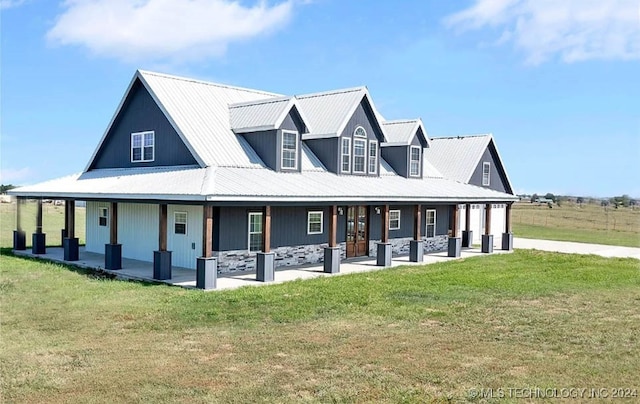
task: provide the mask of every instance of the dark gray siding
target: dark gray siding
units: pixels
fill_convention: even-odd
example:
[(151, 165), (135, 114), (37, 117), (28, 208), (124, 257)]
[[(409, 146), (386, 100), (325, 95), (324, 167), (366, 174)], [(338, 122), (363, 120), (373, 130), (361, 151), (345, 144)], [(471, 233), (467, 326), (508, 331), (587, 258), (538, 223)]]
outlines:
[[(197, 162), (184, 143), (142, 84), (136, 80), (111, 128), (89, 169), (106, 168), (119, 168), (188, 165), (195, 165)], [(131, 133), (155, 130), (155, 160), (151, 162), (131, 163)]]
[(382, 153), (382, 157), (388, 162), (397, 174), (404, 177), (408, 177), (408, 171), (407, 152), (408, 146), (389, 146), (381, 148)]
[[(449, 230), (450, 224), (450, 213), (451, 207), (448, 205), (439, 205), (441, 206), (428, 207), (425, 209), (436, 209), (436, 235), (447, 235)], [(423, 227), (422, 235), (426, 234), (425, 233), (425, 228)]]
[(320, 139), (306, 140), (305, 143), (329, 171), (334, 173), (338, 172), (339, 145), (338, 138), (326, 138), (324, 139)]
[[(272, 225), (271, 244), (272, 248), (287, 246), (291, 246), (328, 243), (329, 231), (329, 209), (326, 207), (272, 207)], [(311, 235), (307, 234), (307, 213), (310, 211), (323, 211), (323, 234)]]
[(509, 189), (503, 169), (498, 159), (491, 142), (484, 152), (480, 161), (474, 171), (469, 183), (473, 185), (482, 186), (482, 176), (483, 162), (490, 162), (490, 184), (488, 188), (501, 192), (512, 193), (512, 190)]
[(260, 157), (267, 166), (273, 170), (278, 170), (278, 148), (278, 130), (269, 130), (265, 131), (253, 132), (244, 134), (243, 136)]
[(244, 250), (248, 249), (248, 212), (262, 212), (262, 207), (243, 207), (239, 208), (233, 207), (220, 207), (218, 215), (214, 215), (214, 251), (240, 250)]
[(279, 129), (295, 130), (301, 133), (307, 133), (308, 131), (298, 112), (296, 107), (294, 106), (286, 117)]
[[(353, 156), (354, 140), (353, 133), (358, 126), (362, 126), (365, 130), (367, 134), (367, 140), (378, 140), (378, 157), (380, 157), (380, 148), (379, 146), (383, 137), (379, 129), (379, 126), (369, 104), (366, 100), (363, 100), (357, 108), (345, 127), (344, 131), (340, 135), (340, 137), (348, 137), (352, 139), (351, 144), (352, 151), (351, 162), (353, 168)], [(367, 142), (365, 157), (365, 167), (368, 171), (368, 155), (369, 147)], [(378, 165), (375, 176), (379, 175), (379, 158), (378, 161)], [(351, 175), (375, 175), (373, 174), (354, 174), (351, 171)], [(336, 152), (339, 159), (340, 151), (338, 148)]]

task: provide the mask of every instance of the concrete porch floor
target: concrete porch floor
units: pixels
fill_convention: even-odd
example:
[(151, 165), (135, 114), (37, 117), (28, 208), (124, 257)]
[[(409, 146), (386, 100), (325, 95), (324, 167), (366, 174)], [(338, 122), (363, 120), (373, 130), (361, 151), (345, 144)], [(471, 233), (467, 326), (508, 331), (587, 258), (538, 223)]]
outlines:
[[(85, 251), (85, 247), (80, 247), (79, 260), (72, 262), (64, 261), (63, 249), (59, 247), (47, 247), (46, 254), (39, 255), (33, 254), (29, 250), (13, 252), (19, 256), (33, 257), (83, 268), (91, 269), (113, 275), (119, 279), (161, 283), (188, 288), (196, 288), (196, 270), (172, 266), (172, 279), (162, 281), (153, 279), (153, 263), (149, 262), (123, 258), (122, 263), (123, 268), (119, 270), (110, 270), (104, 269), (104, 255)], [(324, 276), (337, 276), (345, 274), (364, 272), (383, 269), (388, 267), (377, 266), (375, 258), (367, 257), (343, 261), (340, 266), (340, 273), (332, 275), (323, 272), (323, 264), (308, 264), (301, 266), (276, 268), (274, 282), (263, 282), (257, 281), (255, 271), (246, 271), (218, 274), (216, 290), (234, 289), (244, 286), (255, 286), (286, 282), (298, 279), (306, 279)], [(409, 262), (409, 256), (393, 257), (391, 267), (403, 265), (418, 265), (429, 264), (457, 259), (448, 257), (447, 251), (424, 254), (424, 261), (420, 263)], [(479, 248), (462, 249), (461, 258), (484, 255)], [(507, 253), (511, 252), (496, 249), (493, 253)]]

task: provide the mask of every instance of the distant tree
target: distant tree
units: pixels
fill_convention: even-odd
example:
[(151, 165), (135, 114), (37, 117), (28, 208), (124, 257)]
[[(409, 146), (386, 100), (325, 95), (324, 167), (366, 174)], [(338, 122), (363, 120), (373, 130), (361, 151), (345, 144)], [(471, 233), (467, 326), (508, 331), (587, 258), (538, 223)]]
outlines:
[(584, 202), (584, 198), (582, 197), (577, 197), (576, 202), (580, 205), (582, 205)]
[(609, 204), (610, 203), (609, 200), (604, 199), (602, 200), (601, 201), (601, 206), (603, 207), (607, 207)]
[(545, 196), (545, 198), (553, 201), (556, 202), (556, 197), (551, 193), (547, 193)]
[(538, 194), (536, 193), (534, 193), (531, 197), (530, 202), (533, 203), (539, 198)]
[(1, 184), (0, 187), (0, 194), (4, 194), (8, 191), (15, 188), (17, 187), (11, 184)]

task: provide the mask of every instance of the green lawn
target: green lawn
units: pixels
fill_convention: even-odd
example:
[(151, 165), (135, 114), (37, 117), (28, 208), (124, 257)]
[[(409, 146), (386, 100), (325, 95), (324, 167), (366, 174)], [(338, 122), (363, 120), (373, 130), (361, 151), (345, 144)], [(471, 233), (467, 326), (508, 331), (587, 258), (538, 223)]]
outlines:
[(409, 267), (213, 293), (106, 279), (63, 266), (3, 255), (0, 259), (0, 303), (2, 307), (0, 349), (1, 389), (4, 402), (349, 402), (416, 402), (485, 401), (477, 399), (470, 389), (489, 388), (594, 388), (623, 387), (640, 390), (640, 262), (635, 260), (517, 250), (512, 254), (491, 255), (420, 267)]

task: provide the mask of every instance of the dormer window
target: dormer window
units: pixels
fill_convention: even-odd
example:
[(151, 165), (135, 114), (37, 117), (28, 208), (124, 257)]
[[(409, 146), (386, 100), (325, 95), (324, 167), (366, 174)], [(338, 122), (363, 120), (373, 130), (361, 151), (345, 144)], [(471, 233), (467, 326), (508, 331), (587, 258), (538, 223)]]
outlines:
[(298, 141), (298, 133), (294, 131), (287, 131), (283, 130), (282, 133), (281, 163), (282, 169), (297, 169)]
[(418, 146), (411, 146), (410, 151), (410, 176), (415, 177), (421, 176), (420, 175), (421, 148)]
[(353, 164), (353, 173), (365, 173), (365, 162), (366, 140), (362, 139), (354, 139), (354, 143)]
[(154, 131), (148, 131), (144, 132), (131, 133), (131, 162), (150, 162), (154, 161), (155, 153), (155, 135)]
[(360, 137), (365, 138), (367, 137), (366, 131), (362, 126), (358, 126), (355, 130), (353, 135), (356, 137)]
[(489, 186), (490, 184), (490, 163), (488, 162), (483, 162), (482, 181), (482, 185), (485, 186)]
[(351, 138), (345, 137), (342, 138), (341, 153), (341, 172), (345, 173), (349, 173), (351, 169)]
[(368, 170), (369, 174), (376, 174), (377, 172), (378, 160), (378, 145), (377, 141), (373, 140), (369, 140), (369, 153)]

